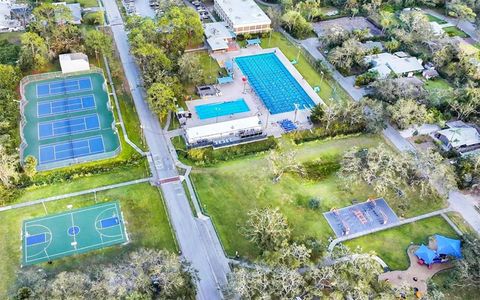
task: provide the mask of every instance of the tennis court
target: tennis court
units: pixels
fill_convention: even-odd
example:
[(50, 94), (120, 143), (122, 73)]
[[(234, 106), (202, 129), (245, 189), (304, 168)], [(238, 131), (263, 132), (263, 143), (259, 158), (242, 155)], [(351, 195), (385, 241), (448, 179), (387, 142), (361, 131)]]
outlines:
[[(36, 158), (38, 163), (37, 170), (46, 170), (94, 160), (107, 158), (115, 156), (120, 152), (120, 144), (111, 107), (104, 77), (102, 71), (71, 76), (58, 75), (62, 80), (57, 77), (49, 79), (33, 80), (22, 86), (23, 97), (22, 102), (22, 138), (21, 157), (23, 161), (29, 155)], [(54, 95), (60, 83), (67, 86), (72, 86), (76, 83), (77, 89), (71, 88), (63, 94)], [(39, 92), (43, 97), (38, 98)], [(46, 91), (48, 87), (48, 97)]]
[(84, 132), (92, 130), (99, 129), (100, 124), (99, 119), (97, 113), (92, 115), (82, 116), (81, 117), (69, 118), (52, 121), (47, 122), (39, 124), (39, 139), (44, 139)]
[(104, 144), (102, 136), (89, 137), (91, 138), (73, 140), (71, 141), (57, 143), (57, 144), (41, 146), (39, 152), (39, 160), (40, 164), (65, 160), (66, 159), (70, 159), (87, 156), (89, 155), (103, 153), (105, 150)]
[(22, 231), (22, 247), (23, 261), (22, 265), (30, 265), (50, 261), (64, 257), (79, 254), (106, 247), (127, 242), (128, 238), (124, 222), (119, 203), (115, 201), (69, 211), (28, 220), (23, 222)]
[(330, 211), (323, 214), (330, 226), (335, 233), (337, 237), (349, 235), (374, 229), (398, 222), (398, 218), (394, 212), (383, 198), (371, 200), (338, 209), (334, 208)]
[(293, 111), (296, 109), (310, 109), (314, 107), (315, 103), (279, 59), (275, 53), (260, 54), (235, 58), (235, 61), (245, 77), (248, 79), (250, 85), (265, 105), (271, 114), (276, 114)]
[(62, 94), (67, 94), (74, 93), (82, 91), (92, 91), (92, 83), (90, 78), (86, 77), (81, 77), (83, 78), (71, 79), (59, 80), (51, 82), (44, 83), (40, 83), (36, 85), (37, 97), (40, 98), (52, 96)]
[(41, 102), (37, 103), (37, 117), (43, 117), (64, 114), (73, 112), (93, 109), (96, 107), (95, 103), (95, 99), (94, 95), (86, 95), (88, 96), (70, 98)]

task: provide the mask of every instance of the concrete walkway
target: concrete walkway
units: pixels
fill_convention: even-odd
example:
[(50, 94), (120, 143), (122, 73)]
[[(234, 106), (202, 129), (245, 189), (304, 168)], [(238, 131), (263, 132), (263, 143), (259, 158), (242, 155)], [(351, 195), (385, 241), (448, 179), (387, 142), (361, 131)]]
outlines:
[(377, 232), (393, 228), (425, 219), (443, 214), (452, 210), (449, 208), (442, 209), (432, 212), (414, 217), (406, 219), (401, 220), (398, 222), (390, 224), (386, 226), (381, 227), (345, 236), (340, 237), (335, 239), (329, 244), (328, 248), (328, 252), (332, 252), (334, 247), (339, 243), (367, 235)]

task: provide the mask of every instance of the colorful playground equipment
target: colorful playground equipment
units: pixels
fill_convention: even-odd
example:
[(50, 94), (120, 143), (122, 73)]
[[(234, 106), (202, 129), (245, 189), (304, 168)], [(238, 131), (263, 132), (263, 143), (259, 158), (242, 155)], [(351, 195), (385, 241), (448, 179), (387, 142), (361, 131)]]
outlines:
[(441, 235), (433, 235), (436, 242), (436, 250), (433, 250), (426, 246), (422, 244), (419, 248), (415, 253), (418, 259), (418, 263), (422, 265), (424, 264), (431, 268), (432, 265), (436, 263), (444, 263), (448, 262), (450, 257), (457, 258), (457, 259), (462, 257), (461, 250), (461, 244), (460, 240), (452, 239), (445, 237)]

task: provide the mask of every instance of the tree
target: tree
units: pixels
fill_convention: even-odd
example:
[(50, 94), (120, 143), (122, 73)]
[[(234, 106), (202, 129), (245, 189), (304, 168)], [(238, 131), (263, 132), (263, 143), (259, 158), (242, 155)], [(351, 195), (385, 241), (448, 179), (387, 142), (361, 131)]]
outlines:
[(426, 92), (421, 81), (418, 81), (407, 78), (397, 78), (395, 79), (388, 79), (378, 80), (372, 83), (371, 86), (373, 88), (372, 97), (376, 99), (390, 104), (394, 104), (400, 99), (412, 99), (420, 103), (422, 101), (426, 98)]
[(290, 230), (286, 219), (279, 210), (278, 208), (273, 209), (269, 208), (265, 208), (263, 209), (255, 209), (248, 212), (248, 218), (243, 231), (244, 235), (253, 243), (257, 245), (262, 251), (273, 251), (278, 249), (282, 245), (283, 241), (290, 239)]
[(82, 273), (78, 272), (60, 272), (51, 283), (49, 290), (49, 296), (55, 299), (87, 299), (92, 283), (88, 276)]
[(313, 21), (321, 15), (321, 1), (319, 0), (306, 0), (304, 1), (298, 2), (295, 7), (295, 10), (301, 13), (304, 18), (309, 22)]
[(49, 53), (51, 57), (56, 57), (60, 54), (64, 53), (79, 52), (83, 51), (83, 38), (82, 33), (78, 27), (74, 25), (69, 24), (65, 24), (57, 27), (54, 29), (50, 37), (49, 44)]
[(162, 83), (153, 83), (151, 87), (147, 90), (147, 100), (152, 111), (159, 115), (160, 119), (163, 120), (167, 116), (170, 111), (176, 110), (176, 100), (174, 92), (171, 88), (166, 85)]
[(15, 90), (19, 83), (21, 78), (21, 74), (20, 70), (16, 67), (10, 65), (6, 65), (0, 64), (0, 89), (3, 89), (13, 91)]
[(5, 64), (14, 65), (16, 64), (19, 57), (20, 50), (20, 46), (8, 42), (8, 40), (1, 40), (0, 43), (0, 64)]
[(27, 69), (32, 68), (39, 69), (45, 66), (48, 62), (48, 53), (46, 44), (44, 39), (37, 34), (32, 32), (25, 32), (21, 37), (21, 51), (19, 64), (23, 69)]
[(350, 32), (349, 32), (342, 27), (337, 25), (332, 25), (334, 26), (329, 27), (325, 30), (324, 34), (320, 39), (326, 46), (327, 47), (333, 47), (337, 46), (342, 45), (344, 41), (345, 41), (351, 37)]
[(97, 30), (91, 30), (86, 32), (85, 39), (85, 46), (87, 51), (90, 55), (94, 55), (98, 61), (100, 55), (104, 56), (111, 57), (112, 51), (112, 38), (107, 34), (101, 31)]
[(449, 11), (449, 15), (453, 16), (457, 18), (457, 25), (463, 20), (472, 21), (475, 19), (476, 15), (474, 11), (468, 5), (461, 1), (457, 0), (454, 0), (447, 4), (447, 8)]
[(37, 171), (36, 169), (37, 163), (37, 159), (34, 157), (29, 155), (29, 156), (26, 157), (25, 160), (23, 167), (24, 173), (30, 178), (31, 178), (35, 175)]
[(474, 286), (478, 286), (480, 283), (480, 240), (476, 236), (470, 235), (464, 235), (463, 238), (462, 250), (463, 258), (458, 260), (453, 261), (457, 268), (454, 269), (455, 285), (461, 287)]
[(281, 26), (282, 22), (282, 15), (281, 10), (276, 8), (270, 7), (268, 7), (265, 12), (266, 12), (272, 23), (271, 24), (271, 25), (273, 29), (277, 29)]
[(428, 186), (425, 186), (426, 191), (422, 192), (422, 194), (427, 194), (431, 190), (431, 186), (436, 187), (437, 191), (447, 197), (450, 190), (457, 188), (455, 173), (452, 165), (447, 161), (437, 152), (432, 150), (419, 152), (417, 156), (414, 157), (414, 162), (416, 166), (416, 169), (420, 171), (422, 175), (428, 179)]
[(73, 19), (71, 11), (66, 5), (54, 5), (50, 3), (43, 3), (33, 9), (32, 13), (34, 21), (31, 24), (32, 28), (38, 33), (48, 40), (50, 36), (56, 28), (60, 25), (66, 24), (72, 21)]
[(304, 18), (300, 12), (293, 10), (288, 10), (282, 17), (282, 23), (284, 28), (295, 37), (300, 39), (308, 36), (313, 30), (312, 25)]
[(459, 89), (454, 92), (454, 97), (451, 98), (449, 102), (450, 108), (457, 114), (457, 118), (463, 120), (468, 120), (471, 116), (480, 114), (480, 88), (472, 87), (473, 86), (469, 86)]
[(6, 187), (10, 187), (14, 180), (18, 178), (17, 167), (18, 161), (15, 155), (8, 154), (4, 146), (0, 144), (0, 180), (2, 184)]
[(420, 125), (431, 120), (425, 105), (419, 104), (413, 99), (401, 99), (391, 106), (388, 109), (390, 113), (391, 119), (400, 129), (405, 129), (412, 125)]
[(351, 38), (343, 42), (342, 46), (334, 48), (328, 55), (328, 59), (336, 68), (345, 73), (351, 73), (353, 68), (357, 68), (364, 69), (366, 66), (364, 59), (366, 52), (359, 41), (355, 39)]
[(178, 63), (179, 65), (179, 73), (182, 80), (192, 83), (196, 85), (202, 82), (204, 78), (203, 70), (198, 56), (194, 53), (184, 53), (180, 58)]
[(296, 157), (296, 152), (287, 142), (283, 142), (279, 147), (270, 151), (268, 158), (269, 168), (273, 173), (274, 178), (273, 179), (274, 182), (278, 182), (284, 174), (288, 172), (295, 173), (300, 175), (304, 175), (305, 171), (303, 165), (299, 163)]
[(166, 75), (172, 68), (172, 63), (163, 50), (151, 43), (148, 43), (134, 49), (133, 52), (142, 71), (144, 81), (146, 86), (150, 86), (155, 82), (160, 82), (162, 77)]

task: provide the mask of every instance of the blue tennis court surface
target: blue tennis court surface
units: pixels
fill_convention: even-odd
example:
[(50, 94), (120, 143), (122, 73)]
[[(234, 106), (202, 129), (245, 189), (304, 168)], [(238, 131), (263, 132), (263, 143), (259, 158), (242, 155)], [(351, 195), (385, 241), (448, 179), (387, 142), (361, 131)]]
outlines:
[(50, 138), (84, 132), (99, 129), (100, 125), (99, 119), (97, 113), (92, 115), (82, 116), (73, 118), (69, 118), (40, 123), (38, 128), (39, 136), (39, 140)]
[(64, 94), (74, 93), (82, 91), (92, 90), (92, 83), (89, 77), (85, 77), (87, 78), (70, 79), (51, 82), (45, 83), (37, 84), (36, 89), (38, 98), (51, 96), (55, 95)]
[(247, 78), (251, 86), (255, 92), (261, 99), (271, 114), (275, 114), (293, 111), (297, 108), (302, 109), (313, 108), (315, 104), (305, 91), (280, 60), (274, 53), (268, 53), (249, 56), (237, 57), (235, 60), (242, 72)]
[(239, 100), (229, 101), (218, 103), (207, 104), (195, 106), (195, 110), (201, 120), (229, 115), (246, 112), (250, 111), (250, 110), (244, 99), (237, 99)]
[(94, 95), (88, 95), (86, 96), (55, 100), (51, 101), (39, 102), (37, 104), (37, 117), (43, 117), (57, 115), (74, 112), (92, 109), (96, 107)]
[(39, 159), (40, 163), (46, 163), (59, 161), (68, 159), (72, 159), (105, 152), (105, 149), (102, 136), (95, 136), (90, 138), (82, 139), (78, 139), (70, 141), (63, 142), (51, 145), (45, 145), (40, 147), (39, 152)]
[(323, 214), (337, 237), (349, 235), (381, 227), (398, 222), (398, 218), (388, 204), (383, 198), (372, 200), (370, 200), (339, 209), (333, 209), (330, 211)]

